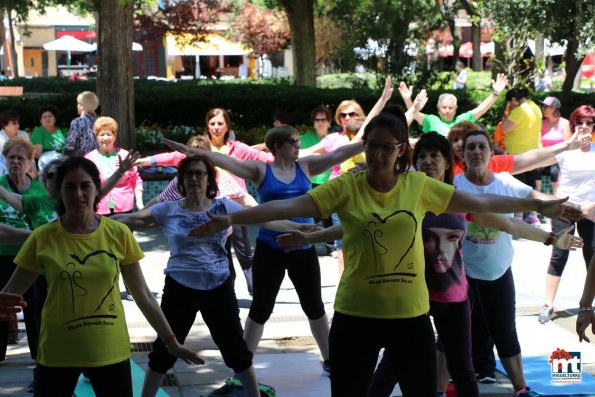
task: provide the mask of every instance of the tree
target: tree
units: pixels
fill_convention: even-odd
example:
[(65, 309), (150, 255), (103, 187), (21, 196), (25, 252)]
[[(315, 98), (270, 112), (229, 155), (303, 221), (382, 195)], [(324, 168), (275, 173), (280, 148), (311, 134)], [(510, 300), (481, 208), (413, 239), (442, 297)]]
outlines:
[(289, 41), (291, 35), (285, 15), (275, 9), (262, 8), (255, 4), (245, 0), (238, 11), (238, 14), (231, 26), (232, 30), (232, 37), (251, 48), (254, 53), (259, 56), (274, 53), (279, 51), (286, 46)]

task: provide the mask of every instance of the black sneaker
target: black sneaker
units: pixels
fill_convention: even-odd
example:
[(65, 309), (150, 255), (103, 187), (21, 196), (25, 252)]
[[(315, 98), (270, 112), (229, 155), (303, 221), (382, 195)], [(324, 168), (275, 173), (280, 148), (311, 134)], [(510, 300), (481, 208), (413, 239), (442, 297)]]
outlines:
[(35, 381), (33, 381), (27, 386), (26, 391), (26, 392), (30, 393), (34, 393), (35, 391)]
[(330, 359), (326, 360), (325, 359), (322, 363), (322, 375), (330, 378), (331, 376), (331, 372)]
[(495, 373), (493, 372), (488, 372), (484, 373), (480, 373), (477, 377), (479, 383), (486, 384), (492, 384), (496, 382)]

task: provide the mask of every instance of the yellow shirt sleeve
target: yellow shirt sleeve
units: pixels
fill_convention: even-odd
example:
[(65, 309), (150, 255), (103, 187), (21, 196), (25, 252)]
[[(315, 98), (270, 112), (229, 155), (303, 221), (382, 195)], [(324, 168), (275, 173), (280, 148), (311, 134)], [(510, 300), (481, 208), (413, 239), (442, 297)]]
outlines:
[(38, 236), (38, 231), (35, 229), (22, 246), (14, 260), (14, 263), (18, 266), (26, 270), (33, 272), (41, 272), (41, 266), (38, 260), (37, 256), (38, 248), (37, 250)]

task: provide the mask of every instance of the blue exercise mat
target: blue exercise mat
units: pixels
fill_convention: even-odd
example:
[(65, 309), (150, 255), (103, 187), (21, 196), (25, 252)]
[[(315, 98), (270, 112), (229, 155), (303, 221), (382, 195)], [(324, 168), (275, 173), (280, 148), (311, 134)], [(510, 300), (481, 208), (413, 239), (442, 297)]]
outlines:
[[(141, 395), (144, 378), (145, 374), (143, 370), (131, 359), (130, 361), (131, 365), (132, 378), (133, 386), (133, 397), (140, 397)], [(81, 375), (78, 381), (77, 386), (75, 390), (75, 397), (87, 397), (96, 396), (91, 385), (88, 381), (85, 381), (83, 375)], [(164, 390), (160, 388), (157, 394), (157, 397), (170, 397)]]
[[(548, 356), (533, 356), (531, 357), (523, 357), (523, 367), (527, 385), (533, 390), (543, 396), (595, 396), (595, 377), (582, 370), (582, 376), (581, 383), (552, 383), (552, 374), (551, 367)], [(498, 371), (506, 374), (499, 359), (497, 360), (496, 365)]]

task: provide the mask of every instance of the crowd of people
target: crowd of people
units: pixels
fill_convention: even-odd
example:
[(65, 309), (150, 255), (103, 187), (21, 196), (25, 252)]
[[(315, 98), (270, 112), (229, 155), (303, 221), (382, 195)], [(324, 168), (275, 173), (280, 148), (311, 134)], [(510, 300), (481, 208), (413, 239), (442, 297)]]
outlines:
[[(583, 104), (564, 119), (558, 98), (548, 97), (537, 107), (525, 89), (511, 88), (506, 92), (507, 112), (498, 128), (501, 135), (500, 155), (495, 155), (492, 138), (478, 121), (507, 89), (507, 76), (497, 75), (490, 94), (475, 108), (458, 116), (456, 96), (446, 93), (437, 98), (438, 115), (421, 113), (428, 99), (424, 89), (413, 98), (414, 88), (403, 83), (397, 88), (408, 111), (389, 104), (394, 90), (389, 77), (380, 97), (368, 114), (354, 99), (341, 102), (334, 113), (323, 105), (311, 111), (312, 131), (299, 134), (287, 113), (279, 112), (263, 143), (250, 147), (233, 133), (230, 112), (219, 107), (206, 113), (205, 134), (192, 137), (186, 144), (165, 140), (172, 151), (142, 158), (136, 151), (117, 147), (118, 123), (111, 117), (98, 115), (99, 98), (90, 91), (77, 96), (77, 115), (68, 130), (60, 128), (54, 106), (40, 108), (40, 125), (30, 135), (19, 129), (19, 115), (10, 110), (0, 113), (0, 288), (0, 363), (6, 359), (7, 344), (14, 342), (15, 315), (23, 308), (30, 353), (36, 364), (29, 390), (36, 396), (71, 396), (81, 373), (88, 377), (97, 396), (132, 396), (129, 338), (119, 285), (124, 281), (124, 298), (135, 301), (156, 333), (141, 395), (155, 397), (166, 373), (179, 358), (198, 365), (205, 361), (183, 345), (200, 311), (224, 360), (249, 397), (261, 396), (253, 360), (286, 273), (293, 284), (319, 350), (323, 375), (330, 376), (332, 396), (389, 396), (398, 381), (404, 396), (443, 396), (450, 378), (459, 396), (479, 396), (478, 382), (494, 382), (494, 346), (514, 388), (514, 396), (537, 396), (525, 381), (521, 350), (516, 330), (512, 235), (543, 243), (552, 250), (540, 323), (546, 323), (556, 316), (553, 303), (570, 250), (581, 249), (588, 271), (577, 320), (578, 337), (588, 340), (584, 330), (595, 322), (592, 304), (595, 296), (594, 236), (595, 204), (595, 108)], [(165, 285), (160, 304), (146, 284), (138, 263), (144, 256), (130, 228), (162, 227), (171, 251), (165, 269)], [(323, 243), (339, 258), (340, 278), (330, 322), (322, 300), (320, 267), (314, 243)], [(137, 167), (176, 166), (179, 173), (161, 194), (144, 204), (143, 183)], [(253, 299), (246, 322), (242, 326), (234, 286), (232, 245)], [(260, 225), (254, 249), (248, 235), (247, 224)], [(541, 192), (541, 177), (550, 176), (553, 195)], [(410, 125), (415, 120), (423, 133), (412, 139)], [(549, 217), (552, 232), (534, 226)], [(247, 180), (257, 188), (258, 201), (248, 193)], [(407, 364), (410, 356), (417, 356), (417, 367)], [(467, 87), (462, 75), (456, 89)]]

